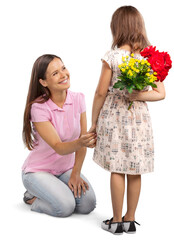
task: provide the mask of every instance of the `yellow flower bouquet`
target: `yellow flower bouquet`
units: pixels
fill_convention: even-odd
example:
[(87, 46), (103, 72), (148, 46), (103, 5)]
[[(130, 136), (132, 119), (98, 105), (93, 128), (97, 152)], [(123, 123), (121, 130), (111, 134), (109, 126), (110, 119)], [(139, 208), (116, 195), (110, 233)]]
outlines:
[[(134, 90), (143, 90), (146, 86), (150, 86), (154, 88), (158, 87), (154, 83), (157, 79), (157, 73), (152, 70), (151, 65), (147, 60), (143, 59), (139, 60), (139, 59), (134, 58), (134, 54), (132, 52), (131, 56), (122, 57), (122, 59), (123, 63), (118, 66), (120, 70), (120, 74), (118, 77), (119, 80), (115, 83), (113, 87), (122, 90), (126, 88), (130, 94)], [(129, 105), (128, 109), (130, 109), (132, 105), (132, 101)]]

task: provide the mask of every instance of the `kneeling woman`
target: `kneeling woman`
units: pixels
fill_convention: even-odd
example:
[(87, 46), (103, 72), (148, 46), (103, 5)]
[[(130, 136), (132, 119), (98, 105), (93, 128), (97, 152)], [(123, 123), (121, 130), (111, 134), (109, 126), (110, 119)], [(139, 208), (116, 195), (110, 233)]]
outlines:
[(69, 73), (60, 57), (46, 54), (40, 57), (36, 60), (33, 67), (25, 111), (24, 115), (23, 138), (25, 144), (31, 151), (22, 168), (22, 178), (24, 186), (27, 190), (24, 195), (24, 201), (31, 205), (31, 210), (59, 217), (66, 217), (70, 215), (74, 212), (86, 214), (91, 212), (95, 208), (96, 202), (95, 194), (89, 182), (81, 173), (82, 166), (86, 153), (86, 147), (94, 148), (96, 141), (96, 135), (91, 133), (87, 135), (86, 113), (84, 95), (81, 93), (76, 93), (69, 90), (70, 84), (70, 78)]

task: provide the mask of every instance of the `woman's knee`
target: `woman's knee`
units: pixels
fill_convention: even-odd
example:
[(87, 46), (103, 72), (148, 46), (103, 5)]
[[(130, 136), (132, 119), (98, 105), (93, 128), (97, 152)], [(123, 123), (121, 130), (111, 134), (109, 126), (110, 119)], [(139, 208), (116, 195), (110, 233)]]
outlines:
[(75, 200), (72, 198), (61, 202), (61, 203), (59, 202), (55, 203), (52, 205), (53, 211), (53, 216), (58, 217), (67, 217), (69, 216), (74, 212), (75, 208)]
[(83, 214), (88, 214), (94, 210), (96, 206), (96, 198), (95, 194), (93, 190), (92, 189), (89, 193), (88, 190), (85, 195), (82, 198), (84, 199), (81, 199), (80, 204), (77, 204), (76, 207), (76, 212)]

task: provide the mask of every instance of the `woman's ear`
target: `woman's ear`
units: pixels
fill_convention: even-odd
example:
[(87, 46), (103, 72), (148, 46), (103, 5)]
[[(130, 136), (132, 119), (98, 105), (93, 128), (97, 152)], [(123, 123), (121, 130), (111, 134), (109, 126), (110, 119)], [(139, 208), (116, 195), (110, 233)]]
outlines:
[(46, 80), (40, 79), (39, 80), (40, 84), (44, 87), (47, 87), (47, 83)]

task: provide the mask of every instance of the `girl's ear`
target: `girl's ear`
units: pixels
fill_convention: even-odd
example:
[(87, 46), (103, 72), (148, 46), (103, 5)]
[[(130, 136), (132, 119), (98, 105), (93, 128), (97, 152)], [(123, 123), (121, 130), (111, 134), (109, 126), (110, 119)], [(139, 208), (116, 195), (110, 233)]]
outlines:
[(41, 79), (39, 79), (40, 84), (44, 87), (47, 87), (47, 82), (45, 80)]

